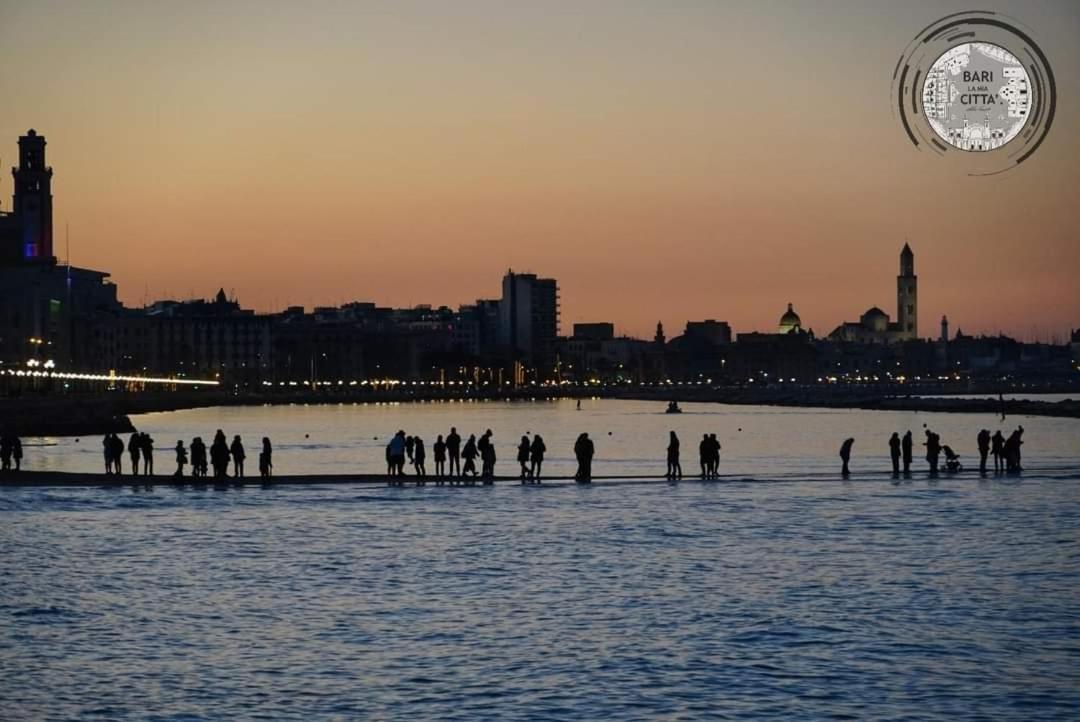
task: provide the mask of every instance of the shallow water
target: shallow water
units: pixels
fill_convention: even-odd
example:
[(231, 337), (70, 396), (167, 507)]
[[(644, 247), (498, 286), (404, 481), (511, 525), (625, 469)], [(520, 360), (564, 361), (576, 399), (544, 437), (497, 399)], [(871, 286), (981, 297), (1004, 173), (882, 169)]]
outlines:
[(759, 482), (399, 489), (326, 486), (211, 490), (0, 489), (0, 693), (5, 719), (138, 718), (142, 719), (311, 718), (434, 719), (816, 719), (824, 718), (1075, 719), (1080, 713), (1080, 559), (1078, 479), (1024, 478), (1020, 480)]
[[(1080, 711), (1080, 424), (1070, 419), (1010, 418), (1026, 427), (1025, 475), (979, 480), (975, 475), (890, 481), (881, 453), (889, 431), (929, 424), (969, 459), (975, 429), (994, 420), (982, 416), (687, 405), (687, 413), (669, 417), (639, 402), (593, 401), (577, 413), (570, 402), (210, 409), (142, 416), (138, 423), (157, 437), (207, 435), (219, 426), (249, 438), (273, 435), (279, 472), (380, 470), (382, 439), (398, 427), (429, 435), (450, 426), (496, 429), (504, 461), (515, 433), (542, 430), (556, 469), (570, 470), (569, 445), (582, 429), (598, 438), (597, 474), (661, 470), (668, 428), (682, 434), (687, 471), (697, 435), (715, 430), (724, 444), (721, 482), (406, 488), (322, 485), (197, 490), (158, 486), (149, 489), (0, 488), (0, 717), (6, 719), (575, 719), (1077, 719)], [(97, 456), (67, 440), (38, 452), (36, 466), (94, 466)], [(836, 446), (848, 434), (857, 436), (853, 480), (836, 479)]]
[[(697, 445), (704, 433), (716, 433), (722, 444), (721, 473), (734, 476), (801, 478), (806, 475), (836, 474), (838, 448), (845, 437), (856, 437), (851, 468), (856, 475), (889, 469), (888, 438), (893, 431), (913, 430), (918, 458), (925, 422), (971, 466), (976, 457), (975, 438), (980, 428), (1002, 429), (1006, 436), (1018, 425), (1025, 426), (1024, 456), (1027, 467), (1054, 468), (1080, 466), (1080, 419), (1010, 416), (1003, 424), (997, 415), (812, 409), (684, 403), (684, 414), (666, 415), (660, 402), (585, 399), (579, 412), (573, 400), (517, 402), (458, 402), (222, 407), (133, 416), (135, 426), (150, 433), (156, 441), (155, 465), (157, 474), (170, 474), (175, 467), (172, 449), (180, 438), (188, 445), (197, 434), (209, 443), (215, 430), (221, 427), (230, 439), (239, 433), (247, 446), (249, 476), (257, 473), (257, 457), (263, 435), (273, 440), (275, 474), (382, 473), (385, 469), (384, 445), (398, 428), (424, 438), (428, 449), (428, 472), (433, 469), (431, 448), (437, 435), (456, 425), (463, 438), (493, 428), (499, 458), (498, 473), (515, 474), (516, 446), (522, 434), (542, 433), (549, 451), (544, 467), (550, 475), (572, 475), (576, 467), (572, 451), (576, 435), (585, 431), (596, 441), (595, 475), (664, 473), (669, 431), (675, 430), (681, 439), (684, 473), (691, 474), (697, 465)], [(103, 471), (101, 437), (26, 440), (27, 468), (73, 471)], [(916, 470), (926, 465), (916, 458)]]

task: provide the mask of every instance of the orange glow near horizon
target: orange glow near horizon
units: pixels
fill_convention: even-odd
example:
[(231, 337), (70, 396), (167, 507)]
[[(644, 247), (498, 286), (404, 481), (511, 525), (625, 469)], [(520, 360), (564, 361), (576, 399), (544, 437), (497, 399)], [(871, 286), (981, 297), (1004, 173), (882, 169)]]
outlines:
[[(966, 178), (910, 146), (889, 110), (890, 73), (906, 43), (925, 24), (968, 6), (955, 2), (817, 4), (572, 2), (506, 4), (492, 1), (365, 3), (22, 3), (0, 0), (0, 56), (9, 72), (0, 75), (0, 158), (12, 166), (17, 137), (33, 127), (48, 138), (48, 163), (54, 167), (55, 251), (64, 257), (64, 224), (70, 224), (72, 263), (111, 272), (125, 304), (138, 305), (167, 297), (210, 297), (221, 286), (247, 306), (266, 311), (367, 300), (390, 306), (459, 304), (497, 296), (507, 267), (559, 279), (564, 333), (580, 321), (614, 321), (617, 332), (651, 338), (657, 321), (674, 337), (689, 319), (726, 319), (736, 332), (772, 329), (789, 301), (819, 336), (875, 305), (893, 316), (900, 247), (908, 240), (917, 255), (920, 336), (936, 336), (941, 315), (966, 333), (998, 333), (1048, 340), (1080, 325), (1080, 205), (1075, 202), (1080, 179), (1080, 6), (1069, 2), (995, 2), (987, 6), (1021, 20), (1034, 32), (1059, 77), (1058, 117), (1044, 146), (1023, 165), (999, 177)], [(0, 177), (0, 209), (10, 209), (11, 177)]]

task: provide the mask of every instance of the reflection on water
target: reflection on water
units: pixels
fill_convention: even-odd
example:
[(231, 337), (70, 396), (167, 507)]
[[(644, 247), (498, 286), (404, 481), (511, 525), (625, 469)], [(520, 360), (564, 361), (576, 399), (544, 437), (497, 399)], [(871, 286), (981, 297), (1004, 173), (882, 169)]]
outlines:
[[(490, 720), (931, 718), (1064, 719), (1080, 716), (1079, 481), (1031, 474), (1017, 480), (742, 482), (576, 486), (401, 489), (327, 486), (206, 490), (0, 489), (0, 692), (5, 718), (304, 719), (333, 718)], [(741, 411), (737, 418), (750, 438), (803, 427), (790, 443), (803, 450), (825, 442), (817, 424), (830, 415)], [(647, 456), (618, 437), (629, 428), (622, 415), (594, 410), (596, 429), (609, 424), (623, 460)], [(728, 417), (680, 418), (688, 433), (698, 421), (729, 434)], [(458, 408), (416, 413), (439, 421), (468, 415)], [(367, 410), (392, 427), (406, 410)], [(342, 424), (340, 438), (357, 439), (363, 430)], [(326, 415), (298, 409), (296, 419), (312, 421)], [(363, 414), (345, 409), (340, 418), (356, 425)], [(551, 408), (521, 417), (542, 420)]]
[[(598, 448), (593, 472), (598, 475), (664, 473), (668, 431), (675, 430), (681, 437), (684, 473), (691, 474), (697, 465), (697, 445), (704, 433), (717, 433), (722, 445), (721, 474), (762, 477), (831, 473), (839, 469), (837, 454), (843, 438), (856, 437), (851, 467), (854, 475), (889, 469), (887, 440), (893, 431), (913, 430), (918, 458), (924, 423), (928, 424), (971, 465), (976, 455), (975, 436), (981, 427), (1009, 432), (1019, 423), (1025, 427), (1025, 466), (1050, 468), (1080, 464), (1080, 420), (1010, 416), (1003, 425), (994, 414), (956, 414), (813, 409), (685, 403), (683, 414), (664, 414), (665, 403), (585, 399), (579, 412), (573, 401), (491, 402), (439, 402), (396, 404), (236, 407), (223, 407), (141, 415), (132, 420), (156, 439), (156, 468), (160, 474), (171, 468), (170, 447), (199, 435), (208, 442), (217, 428), (244, 437), (250, 459), (255, 460), (262, 436), (273, 439), (275, 474), (381, 473), (385, 470), (384, 446), (397, 428), (424, 437), (430, 458), (434, 438), (455, 425), (463, 436), (493, 428), (498, 449), (499, 473), (514, 474), (517, 444), (522, 434), (541, 433), (547, 443), (546, 473), (564, 475), (574, 473), (572, 446), (578, 434), (586, 430)], [(49, 439), (55, 446), (28, 449), (27, 468), (79, 471), (103, 470), (101, 437)]]

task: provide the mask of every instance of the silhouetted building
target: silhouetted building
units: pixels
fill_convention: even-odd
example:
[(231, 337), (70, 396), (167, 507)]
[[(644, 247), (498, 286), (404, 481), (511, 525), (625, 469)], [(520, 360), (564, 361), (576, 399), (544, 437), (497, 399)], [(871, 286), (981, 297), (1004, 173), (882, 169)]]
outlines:
[(107, 281), (108, 273), (58, 265), (53, 254), (53, 227), (51, 182), (53, 171), (46, 163), (45, 138), (32, 129), (19, 138), (19, 165), (12, 169), (14, 188), (12, 212), (0, 212), (0, 363), (19, 365), (50, 361), (58, 368), (68, 370), (75, 366), (98, 370), (110, 368), (116, 357), (114, 322), (122, 308), (117, 300), (116, 287)]
[(45, 138), (32, 129), (19, 138), (19, 165), (12, 168), (14, 187), (12, 213), (0, 213), (0, 262), (7, 263), (24, 262), (56, 263), (53, 254), (53, 228), (51, 182), (53, 169), (46, 165)]
[(503, 277), (502, 296), (499, 307), (500, 319), (500, 343), (513, 357), (538, 370), (541, 378), (548, 378), (554, 373), (555, 349), (559, 326), (559, 300), (557, 284), (554, 279), (539, 278), (534, 274), (518, 274), (510, 271)]
[(778, 324), (778, 332), (782, 334), (797, 332), (802, 330), (801, 320), (798, 314), (794, 311), (792, 303), (788, 303), (787, 310), (781, 317)]
[(257, 384), (269, 375), (272, 363), (271, 317), (240, 308), (238, 301), (228, 299), (222, 289), (213, 300), (175, 301), (159, 301), (141, 310), (128, 312), (119, 324), (117, 342), (120, 352), (119, 368), (126, 371), (143, 371), (157, 374), (220, 379), (224, 384), (241, 386)]
[(906, 242), (900, 256), (900, 273), (897, 277), (897, 321), (893, 323), (883, 310), (875, 306), (863, 313), (858, 322), (844, 322), (828, 335), (831, 341), (857, 343), (884, 344), (908, 341), (917, 339), (917, 277), (914, 272), (914, 255)]
[(661, 380), (663, 364), (663, 351), (653, 342), (623, 336), (616, 338), (613, 323), (574, 323), (574, 335), (563, 342), (559, 354), (562, 361), (563, 378), (586, 382), (625, 383)]
[(614, 338), (614, 323), (601, 322), (599, 323), (575, 323), (573, 326), (573, 334), (572, 339), (579, 340), (592, 340), (599, 341), (610, 340)]

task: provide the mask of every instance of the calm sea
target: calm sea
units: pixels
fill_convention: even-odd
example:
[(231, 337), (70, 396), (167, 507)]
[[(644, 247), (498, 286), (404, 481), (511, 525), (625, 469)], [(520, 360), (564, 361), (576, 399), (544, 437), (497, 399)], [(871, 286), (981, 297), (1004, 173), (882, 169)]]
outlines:
[[(820, 719), (1077, 719), (1080, 705), (1080, 421), (1010, 417), (1002, 428), (1024, 424), (1026, 474), (1018, 478), (924, 477), (894, 482), (883, 473), (887, 433), (928, 424), (970, 461), (978, 427), (998, 428), (993, 417), (694, 406), (678, 417), (637, 402), (592, 401), (576, 412), (572, 402), (212, 409), (142, 416), (136, 422), (158, 439), (158, 470), (167, 465), (166, 445), (220, 428), (254, 444), (264, 434), (274, 439), (279, 472), (380, 471), (382, 444), (397, 427), (432, 438), (451, 424), (468, 433), (494, 428), (505, 472), (511, 471), (513, 442), (525, 431), (544, 433), (553, 465), (568, 471), (572, 439), (583, 430), (598, 440), (597, 473), (629, 474), (662, 469), (668, 429), (681, 434), (687, 473), (699, 434), (715, 431), (723, 444), (722, 481), (478, 487), (285, 486), (214, 489), (0, 489), (0, 718), (7, 719), (305, 719), (453, 720)], [(98, 464), (100, 438), (28, 447), (28, 466), (94, 470)], [(836, 447), (845, 436), (856, 436), (852, 480), (836, 479)]]

